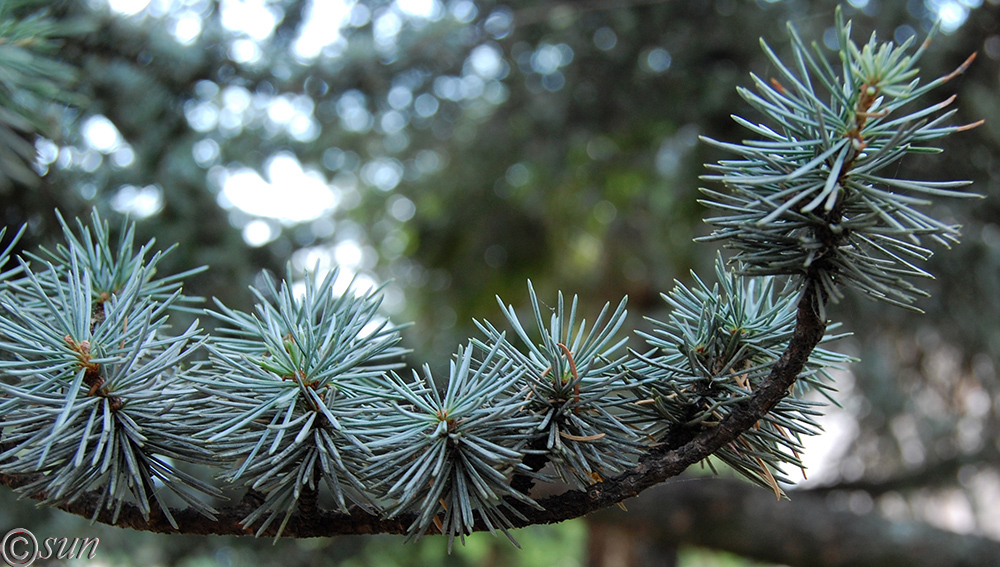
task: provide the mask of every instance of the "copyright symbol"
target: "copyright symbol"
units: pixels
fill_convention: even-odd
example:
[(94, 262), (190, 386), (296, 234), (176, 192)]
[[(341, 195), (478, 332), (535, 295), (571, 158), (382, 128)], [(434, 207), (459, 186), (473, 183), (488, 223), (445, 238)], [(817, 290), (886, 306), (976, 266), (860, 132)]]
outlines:
[(0, 542), (0, 558), (12, 567), (27, 567), (33, 564), (38, 556), (38, 543), (36, 538), (29, 530), (22, 528), (15, 528), (7, 533)]

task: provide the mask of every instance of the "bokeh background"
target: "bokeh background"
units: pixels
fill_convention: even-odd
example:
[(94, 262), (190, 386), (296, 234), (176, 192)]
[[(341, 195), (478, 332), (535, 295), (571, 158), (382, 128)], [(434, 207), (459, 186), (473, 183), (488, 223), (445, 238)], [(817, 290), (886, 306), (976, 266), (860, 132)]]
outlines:
[[(729, 115), (760, 119), (735, 93), (752, 72), (768, 79), (774, 72), (759, 48), (758, 37), (787, 55), (787, 23), (834, 57), (833, 1), (615, 0), (84, 0), (4, 3), (2, 18), (19, 21), (45, 7), (62, 65), (49, 69), (40, 57), (22, 62), (58, 85), (57, 92), (25, 91), (17, 96), (44, 119), (27, 126), (0, 117), (1, 135), (27, 139), (37, 152), (22, 172), (11, 155), (0, 154), (0, 219), (7, 226), (28, 225), (22, 248), (53, 242), (57, 236), (56, 207), (67, 217), (87, 215), (94, 206), (116, 225), (124, 214), (137, 222), (141, 238), (179, 246), (163, 264), (166, 271), (212, 266), (189, 281), (185, 291), (250, 310), (249, 286), (265, 271), (341, 269), (341, 290), (355, 277), (361, 286), (385, 284), (384, 316), (415, 323), (404, 335), (411, 365), (444, 368), (456, 345), (476, 334), (472, 318), (501, 319), (495, 296), (523, 307), (530, 278), (542, 298), (576, 293), (592, 318), (604, 303), (628, 295), (633, 328), (644, 329), (643, 315), (664, 316), (661, 294), (695, 270), (708, 277), (717, 249), (691, 240), (708, 232), (698, 200), (704, 163), (724, 158), (698, 136), (734, 141), (747, 136)], [(875, 30), (882, 39), (921, 41), (936, 20), (942, 27), (921, 65), (925, 77), (945, 75), (976, 51), (979, 57), (967, 73), (930, 95), (934, 102), (958, 93), (957, 124), (986, 118), (986, 125), (944, 140), (944, 154), (905, 158), (897, 175), (935, 179), (967, 178), (986, 200), (936, 203), (937, 214), (965, 225), (962, 244), (931, 259), (932, 282), (920, 316), (852, 296), (830, 310), (854, 335), (837, 346), (862, 360), (837, 376), (841, 408), (828, 408), (825, 436), (810, 442), (808, 478), (790, 490), (792, 502), (776, 503), (766, 490), (696, 471), (613, 510), (557, 526), (532, 527), (515, 534), (524, 549), (479, 533), (449, 556), (440, 537), (409, 544), (390, 536), (271, 542), (245, 538), (157, 536), (95, 525), (0, 491), (0, 531), (25, 526), (41, 537), (101, 537), (98, 558), (75, 564), (172, 566), (307, 565), (379, 566), (408, 565), (516, 566), (1000, 565), (1000, 382), (995, 371), (1000, 345), (1000, 8), (995, 0), (853, 0), (843, 5), (859, 43)]]

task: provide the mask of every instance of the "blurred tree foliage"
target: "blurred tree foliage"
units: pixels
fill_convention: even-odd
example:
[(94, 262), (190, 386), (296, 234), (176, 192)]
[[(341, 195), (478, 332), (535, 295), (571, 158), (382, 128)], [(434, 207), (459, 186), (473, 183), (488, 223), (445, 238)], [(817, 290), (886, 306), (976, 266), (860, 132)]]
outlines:
[[(658, 296), (695, 266), (707, 273), (715, 252), (690, 240), (707, 232), (697, 200), (703, 164), (723, 157), (697, 138), (736, 139), (743, 135), (728, 114), (753, 115), (734, 90), (751, 72), (771, 76), (756, 38), (785, 47), (785, 22), (794, 21), (802, 36), (833, 44), (832, 2), (816, 0), (667, 2), (655, 1), (315, 0), (91, 0), (4, 3), (0, 17), (39, 25), (24, 41), (0, 45), (0, 70), (38, 77), (31, 92), (0, 89), (1, 105), (50, 117), (42, 124), (6, 112), (0, 116), (1, 214), (6, 225), (28, 224), (24, 247), (47, 242), (58, 233), (53, 207), (72, 217), (95, 207), (139, 219), (140, 237), (182, 244), (161, 269), (177, 271), (205, 263), (213, 268), (193, 278), (187, 291), (246, 309), (251, 301), (246, 289), (262, 269), (275, 270), (290, 256), (299, 268), (333, 266), (388, 285), (386, 307), (393, 318), (417, 323), (405, 336), (414, 365), (426, 361), (441, 369), (456, 344), (475, 333), (471, 317), (498, 318), (494, 294), (526, 303), (524, 280), (530, 277), (543, 298), (563, 288), (593, 306), (628, 293), (633, 313), (654, 315), (665, 306)], [(973, 178), (984, 202), (943, 204), (945, 217), (969, 219), (958, 251), (933, 259), (929, 270), (937, 275), (922, 318), (851, 296), (834, 310), (856, 336), (847, 347), (863, 360), (843, 380), (848, 443), (827, 470), (817, 470), (832, 506), (882, 514), (887, 521), (928, 520), (947, 528), (1000, 537), (994, 502), (1000, 490), (1000, 383), (995, 372), (1000, 349), (1000, 124), (988, 119), (1000, 114), (1000, 8), (993, 2), (857, 0), (845, 6), (861, 37), (873, 29), (902, 41), (945, 16), (945, 32), (924, 58), (924, 75), (943, 76), (977, 50), (981, 58), (957, 83), (962, 124), (986, 117), (986, 126), (949, 140), (944, 155), (907, 159), (901, 167), (927, 179)], [(258, 563), (377, 565), (438, 563), (442, 546), (432, 538), (400, 552), (374, 540), (281, 542), (274, 550), (253, 545)], [(245, 564), (245, 540), (160, 538), (96, 528), (104, 550), (126, 550), (125, 538), (147, 542), (136, 562), (175, 565)], [(447, 562), (559, 564), (474, 541)], [(54, 533), (77, 520), (44, 512), (32, 520), (24, 506), (4, 505), (0, 524)], [(565, 564), (580, 564), (584, 537), (576, 526), (543, 533)]]

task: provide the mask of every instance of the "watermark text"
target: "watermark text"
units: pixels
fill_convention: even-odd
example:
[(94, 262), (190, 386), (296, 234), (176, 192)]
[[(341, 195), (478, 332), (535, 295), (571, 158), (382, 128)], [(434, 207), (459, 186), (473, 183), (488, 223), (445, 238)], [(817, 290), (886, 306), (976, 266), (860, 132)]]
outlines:
[(94, 559), (100, 538), (73, 538), (72, 542), (67, 538), (46, 538), (40, 547), (38, 540), (32, 532), (23, 528), (16, 528), (9, 531), (0, 542), (0, 561), (5, 562), (12, 567), (29, 567), (38, 559), (76, 559), (83, 558)]

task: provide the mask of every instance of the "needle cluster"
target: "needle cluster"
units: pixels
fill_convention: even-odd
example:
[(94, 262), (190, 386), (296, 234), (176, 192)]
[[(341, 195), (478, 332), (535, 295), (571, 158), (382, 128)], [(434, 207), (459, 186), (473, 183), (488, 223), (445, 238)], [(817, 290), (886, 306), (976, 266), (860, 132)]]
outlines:
[[(644, 398), (637, 402), (639, 420), (648, 435), (659, 441), (692, 429), (715, 427), (727, 418), (735, 406), (748, 400), (758, 386), (770, 375), (794, 332), (796, 309), (776, 289), (774, 277), (747, 277), (726, 269), (721, 256), (716, 261), (717, 284), (710, 286), (693, 273), (696, 286), (688, 287), (680, 283), (663, 297), (672, 309), (666, 322), (649, 318), (653, 331), (639, 333), (652, 349), (638, 355), (630, 365), (633, 372), (652, 379), (641, 385)], [(776, 405), (767, 416), (733, 442), (717, 451), (713, 456), (740, 474), (783, 495), (779, 482), (789, 482), (782, 474), (782, 465), (801, 467), (801, 435), (818, 435), (820, 427), (813, 419), (820, 414), (821, 402), (803, 398), (809, 390), (817, 391), (830, 398), (832, 379), (827, 369), (837, 368), (850, 361), (850, 357), (817, 348), (812, 351), (793, 391)], [(840, 337), (828, 335), (821, 343)]]
[(761, 45), (779, 75), (767, 81), (751, 73), (756, 91), (739, 87), (739, 94), (766, 118), (767, 123), (754, 123), (737, 115), (732, 118), (759, 137), (737, 144), (702, 138), (706, 142), (738, 156), (708, 167), (718, 172), (704, 179), (721, 182), (729, 192), (704, 189), (705, 204), (721, 213), (708, 220), (716, 229), (706, 240), (724, 240), (750, 275), (791, 275), (800, 283), (808, 282), (821, 297), (837, 301), (848, 286), (877, 299), (911, 309), (916, 298), (927, 294), (909, 280), (932, 277), (916, 264), (932, 254), (922, 243), (925, 238), (946, 246), (958, 241), (959, 227), (940, 220), (921, 210), (936, 197), (977, 197), (957, 189), (971, 182), (901, 179), (884, 172), (907, 155), (941, 152), (929, 142), (976, 125), (948, 125), (956, 110), (946, 110), (955, 97), (930, 105), (917, 104), (921, 97), (964, 71), (974, 56), (950, 74), (921, 85), (916, 66), (938, 28), (913, 52), (914, 36), (900, 45), (878, 42), (874, 35), (860, 48), (850, 38), (851, 26), (837, 9), (840, 69), (833, 67), (819, 44), (806, 45), (789, 25), (793, 62), (787, 66), (762, 39)]
[(109, 226), (95, 214), (89, 227), (79, 224), (79, 237), (63, 222), (66, 246), (18, 259), (18, 267), (3, 274), (0, 292), (0, 372), (4, 373), (0, 384), (0, 470), (8, 474), (43, 473), (21, 489), (25, 493), (45, 492), (44, 504), (67, 504), (92, 491), (102, 495), (93, 515), (107, 508), (116, 515), (124, 503), (134, 503), (145, 516), (160, 510), (172, 522), (163, 487), (209, 517), (214, 511), (201, 497), (222, 495), (218, 489), (181, 470), (176, 462), (213, 464), (213, 453), (190, 440), (198, 426), (187, 418), (192, 415), (191, 386), (183, 379), (192, 369), (182, 363), (203, 342), (196, 323), (179, 332), (168, 331), (169, 311), (184, 300), (180, 280), (191, 272), (161, 279), (154, 274), (162, 253), (150, 254), (151, 242), (134, 251), (132, 226), (123, 229), (116, 246), (111, 244)]

